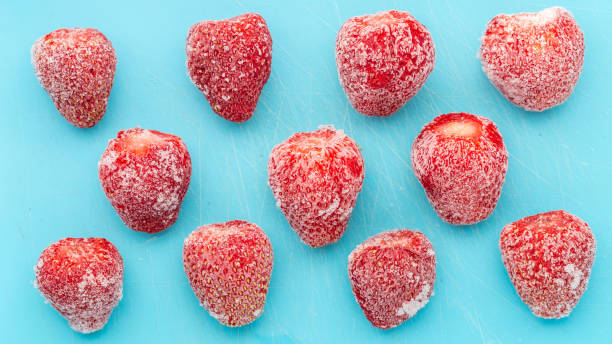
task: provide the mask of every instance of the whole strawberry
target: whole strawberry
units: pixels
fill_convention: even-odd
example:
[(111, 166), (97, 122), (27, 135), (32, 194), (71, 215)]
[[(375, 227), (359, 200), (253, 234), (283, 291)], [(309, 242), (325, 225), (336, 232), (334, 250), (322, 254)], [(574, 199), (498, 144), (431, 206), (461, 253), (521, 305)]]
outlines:
[(562, 103), (570, 96), (579, 79), (583, 65), (585, 46), (583, 33), (574, 18), (565, 8), (553, 7), (534, 13), (524, 13), (509, 15), (502, 14), (495, 17), (489, 22), (483, 36), (479, 54), (483, 70), (495, 87), (513, 104), (530, 111), (542, 111)]
[(89, 28), (75, 28), (73, 29), (59, 29), (42, 37), (33, 44), (31, 51), (32, 64), (42, 87), (47, 91), (61, 115), (73, 125), (81, 128), (92, 127), (101, 120), (105, 113), (115, 74), (116, 62), (115, 52), (111, 43), (104, 35), (97, 30)]
[(313, 247), (323, 246), (337, 241), (344, 233), (364, 179), (364, 164), (361, 153), (355, 142), (341, 130), (336, 130), (331, 126), (323, 126), (315, 132), (297, 133), (274, 148), (270, 155), (268, 165), (269, 183), (278, 205), (292, 227), (303, 242)]
[(447, 223), (464, 225), (476, 223), (485, 219), (492, 213), (498, 201), (507, 171), (508, 155), (501, 136), (495, 124), (487, 118), (465, 113), (453, 113), (438, 116), (430, 123), (426, 124), (412, 145), (411, 158), (413, 171), (425, 190), (428, 199), (441, 219)]
[(505, 226), (501, 232), (500, 245), (502, 259), (511, 280), (522, 300), (536, 316), (544, 318), (560, 318), (568, 316), (578, 302), (587, 287), (596, 252), (596, 242), (590, 227), (579, 218), (563, 210), (559, 210), (526, 217)]
[(427, 304), (433, 293), (436, 274), (435, 270), (436, 264), (435, 253), (430, 242), (421, 232), (404, 229), (384, 232), (369, 238), (353, 250), (349, 256), (348, 267), (348, 273), (353, 292), (367, 319), (377, 328), (386, 329), (398, 326), (403, 322), (412, 317)]
[(36, 277), (36, 286), (44, 297), (63, 317), (67, 319), (71, 328), (77, 332), (90, 333), (102, 329), (108, 320), (114, 307), (117, 306), (122, 297), (123, 270), (124, 270), (122, 257), (114, 245), (105, 239), (101, 238), (65, 238), (54, 243), (44, 249), (34, 269)]
[(256, 107), (259, 96), (270, 75), (272, 55), (272, 39), (265, 20), (259, 15), (254, 13), (248, 13), (230, 19), (215, 21), (204, 21), (194, 24), (189, 30), (186, 42), (187, 70), (189, 76), (194, 84), (206, 97), (215, 113), (228, 120), (235, 122), (244, 122), (251, 117)]
[(151, 233), (155, 233), (164, 230), (172, 225), (177, 219), (180, 207), (190, 183), (191, 169), (191, 161), (189, 153), (182, 140), (176, 136), (152, 130), (136, 128), (119, 131), (116, 138), (110, 141), (98, 164), (100, 183), (111, 204), (126, 225), (133, 230)]
[(228, 326), (241, 326), (251, 323), (262, 314), (266, 298), (273, 266), (273, 251), (269, 238), (257, 225), (239, 220), (235, 220), (224, 223), (211, 224), (200, 227), (191, 233), (185, 240), (183, 250), (183, 262), (186, 275), (195, 294), (209, 314), (221, 323)]
[(419, 91), (434, 68), (435, 58), (435, 50), (433, 41), (427, 28), (406, 12), (392, 10), (371, 15), (354, 17), (346, 21), (339, 30), (336, 40), (336, 62), (340, 82), (353, 107), (362, 114), (372, 116), (389, 116), (396, 112)]

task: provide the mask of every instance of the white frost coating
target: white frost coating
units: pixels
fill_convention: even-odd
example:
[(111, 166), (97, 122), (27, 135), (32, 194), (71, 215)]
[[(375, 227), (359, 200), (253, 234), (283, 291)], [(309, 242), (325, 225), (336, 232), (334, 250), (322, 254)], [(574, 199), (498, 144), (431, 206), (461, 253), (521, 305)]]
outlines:
[(258, 309), (254, 311), (253, 314), (254, 317), (257, 317), (261, 315), (263, 311), (263, 309)]
[(576, 289), (580, 283), (580, 282), (582, 278), (583, 274), (581, 270), (576, 268), (574, 264), (569, 264), (565, 266), (564, 271), (568, 273), (572, 277), (572, 281), (570, 283), (570, 288), (572, 289)]
[(340, 199), (336, 197), (327, 209), (321, 210), (319, 211), (318, 215), (323, 217), (325, 219), (334, 213), (338, 208), (340, 204)]
[(229, 317), (227, 315), (219, 314), (215, 313), (210, 310), (207, 310), (210, 316), (211, 316), (219, 321), (223, 320), (227, 320)]
[(409, 301), (403, 303), (401, 307), (396, 311), (396, 315), (399, 316), (408, 315), (408, 319), (409, 318), (413, 317), (417, 312), (419, 310), (425, 306), (429, 300), (428, 294), (432, 287), (428, 284), (424, 284), (421, 290), (417, 296), (413, 299)]
[(564, 10), (559, 7), (551, 7), (536, 13), (524, 13), (522, 19), (532, 24), (537, 25), (543, 25), (557, 18), (559, 14)]
[[(325, 129), (332, 130), (336, 130), (333, 124), (323, 124), (318, 126), (318, 129)], [(342, 131), (342, 129), (338, 130), (341, 131)]]

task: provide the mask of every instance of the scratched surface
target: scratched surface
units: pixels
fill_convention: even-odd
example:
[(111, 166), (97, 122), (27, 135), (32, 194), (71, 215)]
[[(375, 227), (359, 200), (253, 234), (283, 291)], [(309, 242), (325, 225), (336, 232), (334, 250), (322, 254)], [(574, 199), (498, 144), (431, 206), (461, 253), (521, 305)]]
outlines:
[[(610, 217), (612, 158), (610, 95), (611, 5), (608, 1), (520, 1), (514, 2), (474, 1), (464, 4), (454, 1), (236, 1), (133, 2), (108, 0), (105, 5), (81, 1), (37, 5), (16, 1), (0, 3), (0, 133), (2, 137), (0, 179), (2, 186), (0, 256), (2, 275), (0, 286), (0, 332), (4, 342), (240, 342), (374, 342), (378, 343), (475, 342), (492, 343), (610, 341), (612, 271)], [(321, 124), (332, 124), (345, 130), (361, 146), (366, 166), (365, 182), (345, 236), (336, 245), (313, 250), (300, 243), (275, 204), (267, 183), (266, 162), (272, 147), (296, 131), (311, 131)], [(487, 22), (496, 14), (538, 10), (554, 5), (564, 5), (574, 14), (585, 33), (587, 49), (583, 74), (573, 95), (564, 105), (541, 114), (527, 113), (511, 105), (487, 81), (476, 58), (480, 35)], [(468, 227), (455, 227), (441, 223), (430, 206), (409, 165), (409, 148), (421, 127), (439, 113), (466, 111), (489, 117), (498, 124), (510, 154), (508, 175), (498, 206), (488, 221)], [(334, 60), (334, 40), (341, 23), (349, 17), (393, 8), (407, 10), (428, 27), (437, 47), (436, 67), (421, 92), (392, 118), (380, 119), (361, 116), (350, 107), (338, 82)], [(498, 247), (498, 235), (503, 225), (524, 216), (555, 209), (566, 209), (589, 222), (599, 243), (589, 288), (570, 318), (558, 321), (536, 319), (520, 301), (503, 268)], [(106, 200), (97, 179), (97, 163), (108, 141), (118, 130), (138, 126), (180, 135), (191, 150), (194, 174), (177, 223), (165, 232), (154, 236), (133, 232), (125, 227)], [(268, 233), (274, 247), (275, 263), (265, 312), (255, 323), (240, 329), (223, 328), (199, 306), (183, 272), (181, 254), (183, 240), (198, 225), (240, 218), (257, 223)], [(187, 30), (195, 21), (228, 17), (254, 10), (266, 17), (274, 41), (272, 73), (252, 120), (239, 125), (218, 118), (186, 76), (184, 46)], [(387, 331), (376, 330), (366, 321), (350, 290), (346, 269), (348, 253), (359, 243), (373, 234), (392, 228), (421, 229), (435, 246), (438, 262), (435, 295), (423, 310), (398, 328)], [(117, 246), (125, 260), (124, 297), (103, 331), (87, 336), (73, 332), (32, 286), (33, 267), (43, 247), (65, 236), (104, 236)], [(98, 27), (113, 43), (118, 55), (117, 73), (106, 116), (94, 129), (72, 128), (57, 112), (34, 76), (30, 62), (30, 46), (38, 37), (58, 27)]]

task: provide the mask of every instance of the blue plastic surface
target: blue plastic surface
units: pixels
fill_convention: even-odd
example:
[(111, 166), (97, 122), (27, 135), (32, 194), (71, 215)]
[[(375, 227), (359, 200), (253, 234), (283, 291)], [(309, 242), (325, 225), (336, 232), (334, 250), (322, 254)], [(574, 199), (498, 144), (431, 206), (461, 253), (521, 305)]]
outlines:
[[(607, 342), (611, 340), (612, 276), (610, 215), (612, 163), (611, 62), (610, 1), (464, 1), (235, 1), (103, 1), (40, 2), (4, 1), (0, 4), (0, 124), (2, 167), (0, 171), (1, 198), (0, 275), (0, 341), (4, 343), (31, 342), (86, 342), (143, 343), (166, 342), (310, 343), (329, 342), (410, 343), (462, 342), (513, 343)], [(344, 129), (361, 146), (366, 166), (366, 178), (346, 233), (338, 243), (321, 249), (311, 249), (300, 242), (277, 207), (267, 184), (267, 158), (272, 148), (295, 132), (315, 130), (322, 123)], [(587, 46), (583, 73), (574, 93), (565, 104), (544, 113), (528, 113), (508, 103), (484, 77), (476, 55), (484, 26), (496, 14), (538, 10), (560, 4), (573, 13), (585, 34)], [(498, 125), (510, 155), (508, 175), (497, 208), (488, 220), (476, 225), (459, 228), (442, 223), (430, 206), (408, 163), (411, 144), (423, 125), (441, 113), (466, 111), (489, 117)], [(435, 69), (419, 94), (391, 118), (368, 118), (353, 111), (338, 82), (334, 56), (334, 41), (338, 28), (349, 17), (388, 9), (407, 10), (429, 28), (436, 45), (437, 59)], [(502, 226), (521, 217), (555, 209), (566, 209), (589, 222), (599, 244), (589, 287), (570, 317), (562, 320), (542, 320), (533, 316), (516, 294), (499, 257), (498, 238)], [(198, 225), (241, 218), (259, 224), (271, 238), (276, 258), (265, 311), (255, 323), (242, 328), (223, 328), (200, 307), (189, 286), (181, 262), (182, 241)], [(97, 163), (107, 143), (119, 130), (136, 126), (159, 130), (183, 137), (193, 159), (193, 177), (178, 220), (168, 231), (154, 235), (135, 233), (124, 226), (103, 194), (97, 177)], [(226, 18), (254, 10), (266, 19), (274, 41), (272, 72), (252, 119), (240, 125), (214, 115), (205, 99), (186, 76), (184, 44), (188, 28), (198, 20)], [(371, 235), (397, 227), (423, 230), (435, 247), (438, 263), (434, 297), (413, 319), (390, 331), (377, 330), (369, 324), (351, 293), (346, 271), (347, 256), (354, 247)], [(125, 262), (124, 297), (103, 330), (87, 336), (72, 331), (62, 317), (32, 287), (34, 265), (45, 246), (65, 236), (103, 236), (116, 244)], [(116, 79), (105, 118), (92, 129), (76, 129), (61, 117), (35, 77), (30, 61), (30, 47), (37, 38), (59, 27), (96, 27), (112, 41), (118, 56)]]

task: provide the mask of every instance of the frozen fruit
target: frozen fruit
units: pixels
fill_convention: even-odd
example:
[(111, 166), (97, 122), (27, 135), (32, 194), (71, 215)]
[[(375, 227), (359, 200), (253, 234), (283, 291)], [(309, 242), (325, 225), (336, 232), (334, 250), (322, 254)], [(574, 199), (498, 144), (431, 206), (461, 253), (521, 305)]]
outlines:
[(159, 232), (171, 226), (177, 219), (180, 207), (189, 186), (191, 173), (191, 161), (189, 153), (182, 140), (176, 136), (152, 130), (136, 128), (119, 131), (116, 137), (110, 141), (98, 164), (100, 181), (105, 194), (124, 223), (133, 230), (151, 233)]
[(224, 20), (214, 21), (209, 20), (194, 24), (189, 30), (186, 42), (187, 68), (189, 77), (196, 86), (206, 97), (215, 113), (228, 120), (235, 122), (242, 122), (248, 120), (252, 115), (256, 107), (259, 96), (270, 75), (272, 55), (272, 39), (265, 20), (259, 15), (254, 13), (248, 13)]
[(417, 178), (422, 185), (430, 202), (441, 219), (452, 224), (472, 224), (486, 219), (493, 211), (499, 198), (507, 170), (508, 156), (501, 135), (493, 122), (486, 118), (466, 113), (452, 113), (438, 116), (431, 122), (425, 125), (413, 144), (411, 154), (412, 167)]
[(419, 91), (434, 68), (435, 58), (435, 50), (433, 41), (427, 28), (406, 12), (392, 10), (371, 15), (354, 17), (346, 21), (339, 30), (336, 40), (336, 61), (340, 82), (352, 106), (360, 113), (371, 116), (389, 116), (398, 110)]
[(200, 227), (194, 231), (185, 239), (183, 251), (183, 262), (186, 275), (195, 294), (209, 314), (221, 323), (228, 326), (241, 326), (251, 323), (262, 314), (266, 298), (273, 266), (273, 252), (269, 237), (256, 225), (242, 220), (235, 220), (224, 223), (211, 224)]
[(517, 106), (532, 111), (542, 111), (562, 103), (571, 95), (582, 71), (585, 47), (583, 33), (570, 13), (563, 8), (553, 7), (534, 13), (524, 13), (512, 15), (501, 14), (493, 18), (488, 24), (482, 39), (479, 55), (484, 73), (505, 98)]
[(113, 310), (118, 304), (122, 297), (123, 283), (123, 261), (119, 252), (113, 244), (102, 238), (65, 238), (54, 243), (44, 249), (34, 269), (36, 277), (36, 286), (43, 296), (61, 315), (67, 319), (71, 328), (76, 331), (83, 333), (89, 333), (103, 329)]
[(544, 318), (560, 318), (568, 316), (586, 290), (595, 256), (596, 244), (592, 231), (586, 223), (579, 218), (563, 210), (559, 210), (526, 217), (505, 226), (501, 232), (500, 245), (502, 259), (511, 280), (523, 302), (530, 308), (534, 315)]
[(336, 130), (331, 126), (321, 126), (319, 130), (313, 132), (297, 133), (275, 147), (271, 153), (268, 164), (269, 184), (279, 207), (303, 242), (313, 247), (323, 246), (337, 241), (344, 233), (364, 179), (364, 164), (361, 153), (355, 142), (341, 130)]
[(117, 62), (114, 49), (109, 40), (97, 30), (89, 28), (75, 28), (73, 29), (59, 29), (48, 34), (37, 40), (32, 47), (31, 52), (32, 64), (42, 87), (47, 91), (61, 115), (73, 125), (81, 128), (92, 127), (101, 120), (105, 113), (113, 82)]
[(435, 253), (431, 244), (423, 233), (404, 229), (384, 232), (369, 238), (354, 249), (349, 256), (348, 265), (348, 273), (353, 292), (358, 303), (363, 310), (366, 317), (374, 326), (383, 329), (388, 329), (399, 325), (403, 322), (412, 317), (427, 304), (433, 292), (436, 275), (435, 269), (436, 263)]

